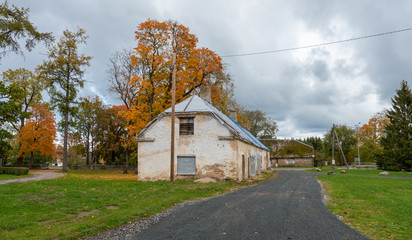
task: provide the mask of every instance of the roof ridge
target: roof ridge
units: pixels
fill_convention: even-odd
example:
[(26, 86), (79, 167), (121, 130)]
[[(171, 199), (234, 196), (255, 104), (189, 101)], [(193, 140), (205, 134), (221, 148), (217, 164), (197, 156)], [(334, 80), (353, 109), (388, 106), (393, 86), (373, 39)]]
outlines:
[[(219, 122), (227, 127), (231, 132), (245, 141), (260, 148), (267, 150), (271, 150), (268, 148), (254, 136), (248, 131), (242, 127), (236, 122), (228, 116), (224, 114), (210, 103), (209, 101), (203, 99), (197, 95), (193, 95), (190, 99), (188, 98), (176, 105), (175, 112), (178, 113), (189, 112), (198, 113), (205, 112), (209, 113), (215, 117)], [(145, 127), (138, 135), (139, 136), (158, 119), (166, 115), (171, 113), (171, 108), (168, 108), (148, 124)]]
[(183, 111), (184, 112), (185, 112), (187, 108), (193, 99), (195, 95), (193, 95), (188, 102)]

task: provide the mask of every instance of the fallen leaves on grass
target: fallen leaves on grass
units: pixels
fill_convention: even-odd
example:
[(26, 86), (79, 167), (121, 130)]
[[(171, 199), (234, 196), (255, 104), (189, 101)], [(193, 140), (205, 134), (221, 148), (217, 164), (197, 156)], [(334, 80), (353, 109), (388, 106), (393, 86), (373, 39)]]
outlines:
[(70, 173), (71, 176), (74, 177), (81, 179), (86, 179), (105, 180), (124, 180), (137, 181), (137, 175), (133, 173), (124, 174), (122, 170), (71, 170)]

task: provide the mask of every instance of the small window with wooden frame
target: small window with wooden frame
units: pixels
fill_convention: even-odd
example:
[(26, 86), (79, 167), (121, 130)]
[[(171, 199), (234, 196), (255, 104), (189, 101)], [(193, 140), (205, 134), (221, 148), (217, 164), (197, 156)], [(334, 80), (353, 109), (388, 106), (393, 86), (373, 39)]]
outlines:
[(179, 118), (180, 125), (179, 128), (179, 134), (182, 135), (194, 135), (194, 117), (181, 117), (183, 118)]

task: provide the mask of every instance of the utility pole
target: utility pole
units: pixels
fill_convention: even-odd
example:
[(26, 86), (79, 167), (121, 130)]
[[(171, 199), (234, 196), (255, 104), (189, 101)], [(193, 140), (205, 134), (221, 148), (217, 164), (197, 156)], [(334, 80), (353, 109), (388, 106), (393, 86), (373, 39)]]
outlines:
[(334, 131), (335, 125), (333, 124), (332, 130), (331, 135), (332, 133), (332, 164), (331, 169), (334, 169), (335, 162), (334, 157), (334, 144), (335, 146), (334, 139)]
[(335, 129), (334, 128), (334, 133), (336, 136), (338, 143), (338, 145), (341, 151), (342, 156), (345, 162), (347, 169), (349, 169), (348, 164), (346, 160), (346, 158), (343, 151), (341, 144), (341, 141), (339, 139)]
[[(357, 125), (357, 142), (358, 152), (358, 156), (359, 166), (360, 164), (360, 158), (359, 143), (359, 126), (361, 123), (360, 121)], [(356, 165), (356, 162), (355, 163)]]
[(170, 165), (171, 163), (170, 172), (170, 182), (174, 182), (174, 164), (175, 136), (175, 99), (176, 71), (176, 65), (175, 67), (176, 59), (176, 54), (177, 53), (173, 52), (173, 64), (172, 83), (172, 106), (171, 125), (171, 160)]

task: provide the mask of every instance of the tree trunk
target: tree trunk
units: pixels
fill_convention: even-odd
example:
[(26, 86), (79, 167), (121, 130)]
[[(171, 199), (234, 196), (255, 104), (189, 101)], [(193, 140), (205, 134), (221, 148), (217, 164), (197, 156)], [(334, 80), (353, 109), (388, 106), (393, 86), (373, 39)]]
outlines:
[(93, 165), (95, 160), (95, 154), (94, 147), (94, 143), (92, 140), (91, 151), (91, 158), (90, 165)]
[(150, 117), (149, 121), (151, 121), (153, 116), (152, 115), (152, 108), (153, 102), (151, 98), (149, 101), (149, 119)]
[[(21, 166), (23, 163), (23, 156), (21, 156), (17, 158), (17, 166)], [(20, 131), (23, 127), (25, 123), (25, 119), (23, 118), (21, 118), (20, 121), (20, 125), (19, 134), (20, 132)], [(18, 148), (18, 152), (20, 152), (21, 144), (19, 141)]]
[(34, 155), (32, 150), (30, 154), (29, 168), (31, 169), (33, 164), (33, 159)]
[(63, 172), (67, 172), (67, 166), (68, 148), (67, 149), (68, 141), (68, 112), (66, 112), (64, 116), (65, 125), (64, 128), (64, 144), (63, 149), (64, 147), (63, 156)]
[(89, 135), (86, 140), (87, 141), (86, 146), (86, 165), (89, 165), (90, 163), (90, 158), (89, 147), (90, 149), (89, 142)]
[(126, 157), (126, 163), (125, 168), (123, 173), (126, 174), (128, 173), (129, 161), (128, 146), (127, 144), (126, 146), (126, 151), (125, 149)]
[[(23, 162), (23, 156), (19, 156), (17, 159), (17, 166), (22, 166)], [(18, 148), (20, 152), (21, 145), (20, 141), (18, 145), (19, 147)]]

